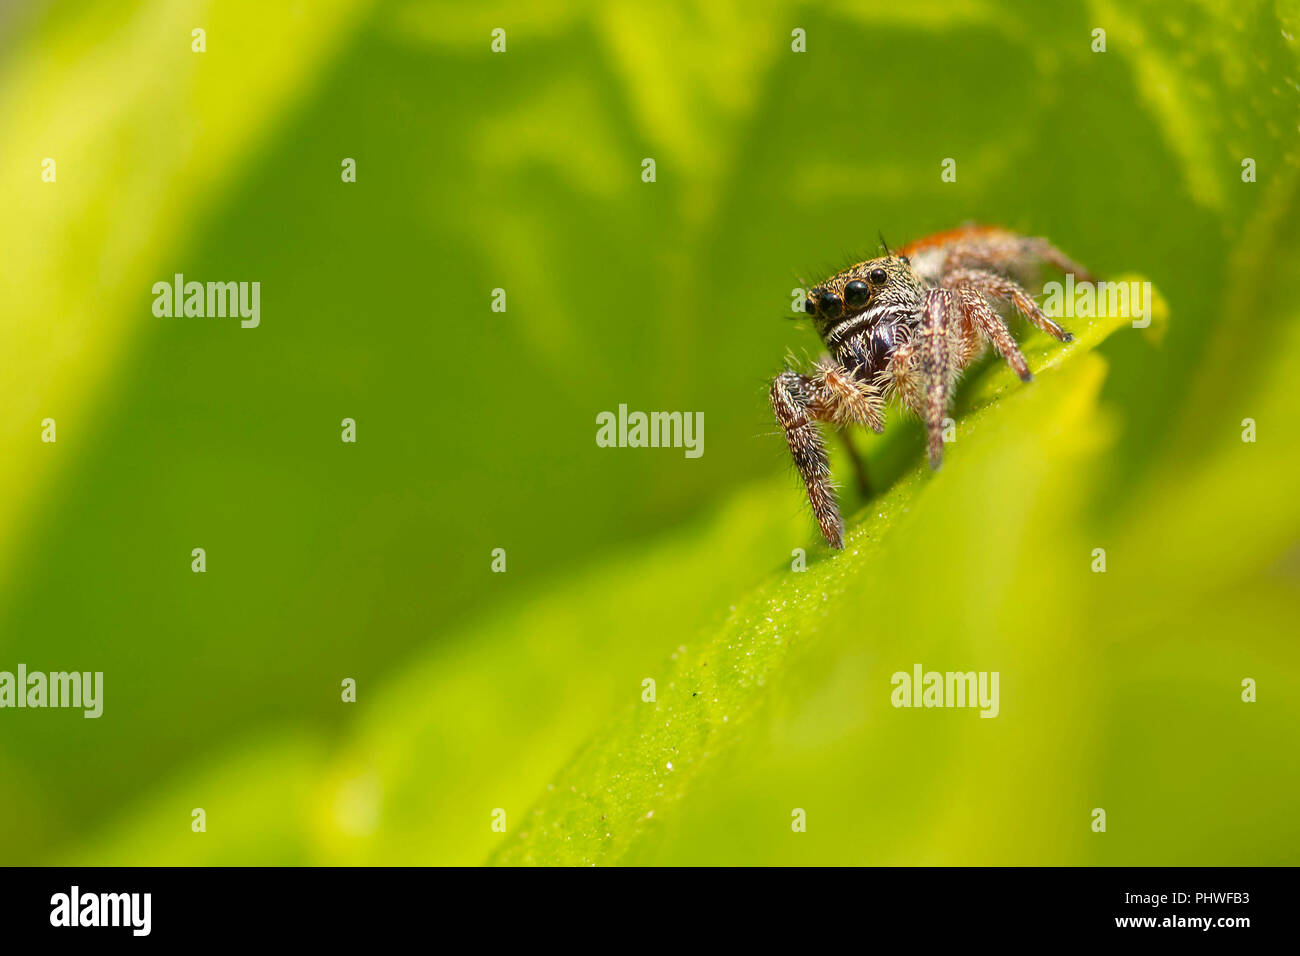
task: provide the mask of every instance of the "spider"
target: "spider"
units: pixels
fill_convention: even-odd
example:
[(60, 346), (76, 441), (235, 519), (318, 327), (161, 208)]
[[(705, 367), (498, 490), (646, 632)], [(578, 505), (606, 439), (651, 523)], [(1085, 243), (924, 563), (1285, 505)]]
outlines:
[[(843, 549), (843, 525), (831, 481), (828, 456), (817, 422), (826, 423), (848, 439), (845, 429), (856, 423), (883, 432), (882, 407), (891, 396), (924, 420), (930, 466), (937, 470), (943, 459), (943, 424), (959, 374), (990, 344), (1024, 382), (1033, 377), (995, 302), (1008, 303), (1036, 327), (1066, 343), (1074, 337), (1045, 315), (1024, 288), (1045, 264), (1092, 282), (1090, 274), (1045, 239), (1020, 236), (998, 227), (968, 225), (920, 239), (896, 251), (846, 268), (807, 292), (804, 308), (828, 351), (807, 374), (787, 368), (771, 384), (770, 399), (823, 536), (833, 548)], [(860, 485), (866, 487), (865, 469), (849, 442)]]

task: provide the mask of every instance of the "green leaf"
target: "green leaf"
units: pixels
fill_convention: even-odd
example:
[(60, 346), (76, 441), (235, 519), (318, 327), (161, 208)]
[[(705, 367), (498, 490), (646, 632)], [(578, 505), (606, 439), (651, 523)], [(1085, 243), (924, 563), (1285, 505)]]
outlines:
[[(1220, 565), (1223, 592), (1183, 593), (1203, 556), (1163, 552), (1159, 533), (1181, 525), (1169, 508), (1147, 502), (1100, 525), (1091, 516), (1089, 487), (1113, 449), (1116, 428), (1103, 398), (1108, 362), (1096, 349), (1108, 336), (1137, 336), (1122, 319), (1090, 324), (1073, 345), (1035, 350), (1036, 381), (1024, 387), (1000, 367), (982, 381), (942, 471), (933, 477), (920, 465), (851, 521), (843, 555), (822, 554), (803, 574), (783, 568), (745, 599), (716, 631), (690, 640), (657, 670), (658, 699), (627, 704), (558, 775), (493, 859), (500, 864), (689, 863), (976, 863), (1260, 861), (1290, 857), (1270, 828), (1241, 826), (1256, 805), (1231, 780), (1242, 758), (1262, 780), (1295, 780), (1283, 741), (1296, 716), (1294, 654), (1268, 716), (1237, 701), (1239, 677), (1270, 670), (1259, 655), (1287, 634), (1288, 603), (1266, 585), (1237, 594), (1233, 586), (1296, 532), (1295, 517), (1240, 560)], [(1000, 671), (1000, 710), (992, 720), (973, 710), (910, 710), (891, 706), (891, 674), (925, 670)], [(1248, 651), (1194, 621), (1232, 617), (1225, 595), (1245, 603), (1264, 642)], [(1182, 521), (1218, 508), (1218, 485), (1199, 481), (1175, 502)], [(1099, 841), (1089, 829), (1091, 808), (1101, 806), (1135, 838)], [(1222, 468), (1246, 468), (1235, 433), (1220, 445)], [(1104, 753), (1127, 772), (1090, 773)], [(806, 811), (808, 832), (792, 833), (792, 813)], [(1107, 551), (1107, 572), (1093, 572), (1095, 546)], [(1259, 407), (1276, 409), (1286, 397), (1276, 388)], [(1201, 790), (1189, 800), (1189, 777)]]
[[(477, 4), (443, 12), (421, 3), (226, 4), (208, 13), (209, 53), (189, 54), (186, 5), (57, 2), (16, 12), (0, 86), (11, 172), (0, 186), (6, 315), (0, 530), (5, 660), (105, 670), (110, 702), (101, 721), (10, 713), (0, 741), (0, 842), (13, 862), (126, 863), (831, 862), (1258, 862), (1294, 860), (1296, 769), (1287, 764), (1296, 700), (1295, 297), (1300, 271), (1295, 6), (1094, 2), (1076, 9), (992, 1), (765, 6), (738, 15), (719, 4)], [(784, 320), (791, 289), (837, 253), (867, 254), (879, 228), (894, 243), (970, 218), (1046, 236), (1103, 274), (1132, 268), (1160, 283), (1175, 317), (1159, 349), (1140, 331), (1094, 327), (1068, 350), (1031, 337), (1029, 387), (992, 362), (972, 372), (955, 409), (961, 427), (942, 473), (922, 469), (919, 425), (903, 418), (865, 445), (880, 497), (844, 496), (851, 550), (836, 557), (821, 547), (762, 394), (798, 333)], [(196, 277), (260, 279), (268, 318), (254, 334), (205, 323), (154, 321), (148, 287), (180, 269)], [(706, 412), (705, 457), (596, 449), (592, 417), (619, 404)], [(889, 675), (914, 664), (1001, 672), (999, 717), (890, 708)], [(333, 428), (344, 414), (361, 421), (361, 443), (344, 448)], [(38, 444), (36, 423), (58, 417), (59, 444)], [(36, 159), (58, 157), (58, 185), (40, 182)], [(189, 574), (193, 546), (209, 547), (210, 573)], [(489, 53), (489, 31), (505, 23), (511, 52)], [(509, 548), (507, 575), (486, 570), (494, 547)], [(339, 182), (341, 156), (358, 158), (359, 182)], [(358, 703), (338, 701), (340, 677), (357, 677)], [(1104, 838), (1086, 828), (1099, 805), (1113, 822)], [(509, 313), (487, 312), (494, 288), (509, 288)], [(958, 158), (958, 182), (939, 180), (940, 158)], [(644, 156), (658, 159), (658, 182), (640, 182)], [(1242, 679), (1258, 681), (1259, 703), (1240, 701)], [(809, 550), (808, 572), (789, 570), (794, 548)], [(207, 833), (188, 828), (197, 806), (209, 810)], [(793, 26), (807, 30), (807, 53), (790, 50)], [(807, 810), (808, 832), (791, 833), (793, 809)]]
[[(667, 818), (679, 813), (744, 741), (765, 731), (757, 727), (776, 710), (793, 706), (790, 658), (808, 659), (846, 613), (860, 626), (851, 629), (872, 644), (903, 627), (920, 609), (912, 597), (863, 619), (848, 610), (865, 593), (899, 593), (928, 562), (937, 576), (947, 567), (961, 566), (960, 557), (940, 552), (920, 559), (904, 576), (897, 575), (899, 552), (927, 533), (915, 525), (940, 519), (913, 514), (921, 504), (965, 525), (967, 510), (952, 503), (985, 499), (989, 468), (1013, 455), (1032, 458), (1007, 490), (1018, 510), (1027, 489), (1046, 480), (1045, 464), (1058, 458), (1063, 464), (1103, 442), (1107, 427), (1096, 406), (1105, 363), (1092, 350), (1126, 320), (1098, 320), (1080, 330), (1074, 344), (1030, 350), (1031, 365), (1042, 370), (1034, 384), (1024, 388), (1005, 367), (994, 368), (977, 383), (973, 409), (959, 421), (959, 438), (949, 450), (949, 462), (936, 477), (920, 464), (849, 524), (845, 553), (835, 556), (822, 549), (805, 573), (783, 568), (738, 605), (717, 631), (688, 641), (656, 671), (657, 701), (632, 703), (563, 771), (494, 859), (504, 863), (605, 863), (654, 855), (650, 848)], [(939, 592), (947, 606), (963, 601), (969, 582), (938, 579), (923, 583)], [(766, 495), (796, 495), (798, 490), (785, 486), (766, 490)], [(716, 540), (705, 545), (725, 555), (729, 543)], [(961, 528), (945, 533), (936, 527), (932, 532), (962, 541)], [(887, 700), (889, 684), (878, 680), (878, 698)], [(750, 514), (774, 508), (750, 502)]]

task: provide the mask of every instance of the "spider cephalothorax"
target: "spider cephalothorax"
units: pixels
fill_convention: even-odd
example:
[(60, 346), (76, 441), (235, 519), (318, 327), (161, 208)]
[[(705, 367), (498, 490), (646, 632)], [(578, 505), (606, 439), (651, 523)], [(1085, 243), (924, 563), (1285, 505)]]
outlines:
[(1065, 342), (1072, 337), (1043, 313), (1022, 286), (1044, 263), (1089, 281), (1092, 276), (1044, 239), (1023, 237), (992, 227), (969, 226), (916, 241), (894, 253), (851, 266), (808, 291), (804, 306), (828, 351), (809, 374), (787, 369), (773, 381), (770, 398), (823, 535), (833, 547), (843, 548), (843, 528), (830, 479), (829, 464), (818, 421), (840, 430), (857, 423), (881, 432), (883, 405), (891, 396), (922, 417), (927, 426), (930, 465), (938, 469), (943, 457), (942, 425), (959, 374), (989, 343), (1024, 381), (1031, 379), (1028, 366), (994, 303), (1006, 302), (1040, 329)]

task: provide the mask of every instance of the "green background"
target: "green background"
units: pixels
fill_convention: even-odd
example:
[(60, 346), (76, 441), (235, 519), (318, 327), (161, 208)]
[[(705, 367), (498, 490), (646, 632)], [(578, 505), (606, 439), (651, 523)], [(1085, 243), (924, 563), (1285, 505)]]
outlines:
[[(1295, 498), (1300, 96), (1295, 3), (648, 3), (79, 2), (19, 5), (0, 21), (0, 670), (103, 670), (106, 712), (0, 710), (0, 863), (1297, 863), (1300, 511)], [(1097, 272), (1151, 280), (1164, 302), (1152, 335), (1121, 322), (1073, 323), (1081, 341), (1064, 350), (1025, 333), (1032, 386), (985, 362), (960, 398), (959, 437), (939, 475), (922, 468), (919, 426), (896, 415), (886, 436), (863, 441), (882, 493), (868, 502), (845, 490), (849, 550), (835, 557), (820, 546), (764, 395), (786, 352), (817, 354), (811, 329), (789, 320), (792, 289), (876, 248), (974, 219), (1048, 237)], [(891, 673), (926, 669), (1000, 671), (1001, 715), (890, 708)], [(197, 280), (261, 281), (262, 323), (153, 317), (151, 285), (178, 272)], [(596, 447), (595, 416), (618, 408), (703, 411), (705, 454)], [(490, 573), (492, 549), (507, 549), (508, 572)], [(357, 444), (340, 442), (342, 418), (357, 420)], [(190, 52), (192, 28), (207, 29), (207, 53)], [(57, 159), (57, 183), (40, 182), (42, 158)], [(342, 158), (357, 159), (357, 183), (340, 182)], [(207, 573), (190, 572), (192, 548), (207, 549)], [(58, 443), (39, 441), (44, 418), (57, 419)], [(339, 701), (345, 677), (358, 681), (357, 703)], [(792, 549), (808, 550), (808, 571), (791, 572)], [(1241, 702), (1242, 679), (1257, 681), (1258, 702)]]

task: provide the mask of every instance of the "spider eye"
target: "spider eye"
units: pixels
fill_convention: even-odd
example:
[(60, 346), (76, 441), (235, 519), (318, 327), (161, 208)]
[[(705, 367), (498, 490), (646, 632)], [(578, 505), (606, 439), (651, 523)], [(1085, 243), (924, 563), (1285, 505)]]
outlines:
[(804, 309), (807, 314), (814, 314), (816, 310), (816, 304), (811, 295), (805, 298)]
[(818, 294), (818, 308), (822, 315), (828, 318), (838, 316), (842, 312), (843, 304), (839, 297), (828, 291), (825, 291)]
[(872, 270), (869, 276), (871, 282), (876, 285), (884, 284), (887, 280), (887, 274), (885, 270), (881, 268), (877, 268)]
[(866, 282), (859, 280), (853, 280), (846, 284), (844, 291), (844, 301), (849, 308), (859, 308), (866, 305), (870, 297), (870, 288)]

